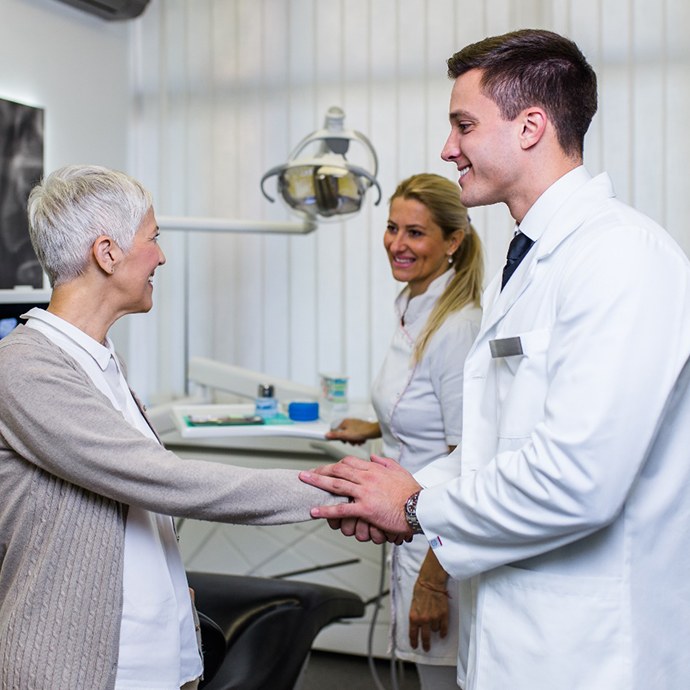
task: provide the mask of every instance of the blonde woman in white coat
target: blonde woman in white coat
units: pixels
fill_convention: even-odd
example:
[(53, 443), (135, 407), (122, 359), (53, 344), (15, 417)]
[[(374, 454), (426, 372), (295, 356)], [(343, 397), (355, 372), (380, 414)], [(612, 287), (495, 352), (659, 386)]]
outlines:
[[(481, 315), (479, 304), (483, 273), (482, 246), (471, 224), (455, 183), (434, 174), (417, 174), (401, 182), (392, 197), (384, 244), (395, 280), (408, 283), (395, 301), (397, 325), (389, 351), (371, 391), (377, 422), (347, 418), (328, 437), (359, 445), (368, 439), (383, 437), (384, 454), (414, 473), (461, 444), (463, 372), (464, 359), (478, 331)], [(391, 640), (395, 657), (416, 663), (423, 690), (456, 689), (456, 665), (458, 649), (458, 583), (449, 579), (422, 535), (393, 549), (391, 588)], [(448, 467), (448, 479), (459, 472), (459, 467)]]

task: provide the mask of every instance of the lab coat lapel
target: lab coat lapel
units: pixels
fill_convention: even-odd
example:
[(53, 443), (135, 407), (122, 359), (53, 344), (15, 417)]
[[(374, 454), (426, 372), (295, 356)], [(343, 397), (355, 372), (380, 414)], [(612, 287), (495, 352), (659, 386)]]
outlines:
[(536, 264), (540, 258), (539, 249), (540, 240), (532, 248), (505, 286), (503, 290), (500, 290), (501, 278), (500, 272), (491, 282), (492, 293), (490, 307), (483, 325), (487, 330), (500, 321), (517, 299), (532, 281)]
[(492, 280), (484, 294), (484, 316), (477, 339), (477, 344), (487, 339), (487, 334), (491, 334), (516, 301), (524, 292), (534, 279), (540, 262), (548, 258), (583, 222), (586, 216), (591, 215), (592, 207), (602, 203), (614, 194), (608, 174), (602, 174), (590, 180), (568, 198), (550, 220), (542, 235), (537, 241), (515, 272), (502, 291), (500, 290), (501, 276), (500, 271)]

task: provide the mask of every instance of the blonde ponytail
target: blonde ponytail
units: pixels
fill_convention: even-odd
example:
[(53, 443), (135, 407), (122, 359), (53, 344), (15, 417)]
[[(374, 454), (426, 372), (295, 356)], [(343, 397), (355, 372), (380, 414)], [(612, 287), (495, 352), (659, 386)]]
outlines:
[(414, 356), (416, 362), (420, 361), (429, 342), (450, 314), (457, 311), (470, 304), (476, 307), (480, 307), (484, 270), (482, 245), (473, 227), (469, 223), (464, 239), (454, 256), (453, 269), (456, 273), (450, 280), (443, 293), (436, 303), (415, 345)]

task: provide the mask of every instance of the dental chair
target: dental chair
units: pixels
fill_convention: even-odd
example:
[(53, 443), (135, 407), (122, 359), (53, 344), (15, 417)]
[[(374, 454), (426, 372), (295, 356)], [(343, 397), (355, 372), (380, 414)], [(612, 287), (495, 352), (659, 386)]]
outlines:
[(189, 585), (195, 592), (195, 600), (200, 619), (205, 672), (200, 687), (206, 690), (292, 690), (298, 688), (301, 675), (306, 666), (314, 639), (323, 627), (341, 618), (359, 617), (364, 614), (364, 601), (354, 593), (334, 587), (290, 580), (193, 572), (187, 572)]

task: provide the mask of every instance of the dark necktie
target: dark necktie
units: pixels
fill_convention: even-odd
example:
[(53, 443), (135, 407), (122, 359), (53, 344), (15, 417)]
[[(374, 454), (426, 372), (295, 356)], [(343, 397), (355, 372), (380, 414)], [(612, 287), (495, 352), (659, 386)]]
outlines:
[(509, 246), (506, 263), (503, 269), (501, 289), (502, 290), (511, 276), (517, 268), (519, 264), (526, 255), (531, 247), (535, 242), (521, 232), (518, 231), (512, 240)]

